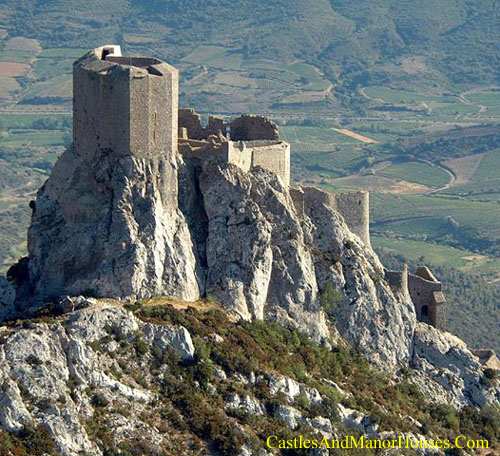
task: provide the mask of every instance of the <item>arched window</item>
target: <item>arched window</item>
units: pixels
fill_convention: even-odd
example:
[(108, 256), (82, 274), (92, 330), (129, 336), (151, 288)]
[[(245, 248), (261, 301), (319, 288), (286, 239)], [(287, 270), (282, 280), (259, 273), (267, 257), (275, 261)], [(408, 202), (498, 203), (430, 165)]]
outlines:
[(421, 318), (427, 320), (429, 316), (429, 310), (428, 305), (423, 305), (421, 309)]

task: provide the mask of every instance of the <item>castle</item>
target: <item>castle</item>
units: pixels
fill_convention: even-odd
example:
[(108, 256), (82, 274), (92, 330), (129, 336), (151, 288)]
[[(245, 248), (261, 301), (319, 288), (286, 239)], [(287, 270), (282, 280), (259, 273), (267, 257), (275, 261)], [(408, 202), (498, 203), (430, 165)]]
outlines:
[[(77, 294), (88, 290), (98, 296), (132, 296), (141, 287), (146, 287), (156, 294), (177, 293), (183, 299), (196, 299), (203, 291), (189, 293), (184, 290), (203, 290), (203, 279), (192, 243), (204, 245), (207, 233), (195, 226), (205, 223), (184, 188), (197, 180), (204, 162), (215, 157), (246, 171), (259, 167), (274, 173), (289, 192), (297, 215), (301, 217), (312, 201), (330, 208), (342, 216), (349, 229), (369, 248), (369, 193), (364, 191), (325, 193), (313, 187), (290, 186), (290, 143), (280, 140), (277, 125), (263, 116), (243, 115), (232, 120), (211, 116), (205, 127), (195, 110), (178, 108), (178, 70), (155, 58), (123, 57), (119, 45), (107, 45), (94, 50), (75, 62), (73, 77), (73, 146), (54, 168), (55, 177), (47, 182), (37, 200), (28, 237), (30, 294), (45, 298), (65, 294)], [(386, 271), (386, 277), (390, 283), (397, 283), (410, 293), (419, 319), (435, 326), (441, 326), (440, 306), (444, 301), (441, 285), (427, 268), (420, 268), (415, 275)], [(76, 258), (69, 245), (64, 252), (53, 252), (53, 246), (69, 236), (82, 250)], [(192, 235), (184, 235), (183, 214), (189, 214)], [(183, 270), (182, 276), (193, 279), (173, 279), (166, 274), (173, 269)], [(177, 167), (178, 157), (185, 163), (184, 180)], [(88, 237), (88, 227), (94, 227), (95, 235)], [(61, 256), (66, 256), (61, 275)], [(123, 222), (126, 230), (114, 228)], [(136, 245), (130, 246), (130, 237), (135, 238)], [(137, 220), (144, 221), (144, 226), (137, 226)], [(138, 184), (127, 185), (134, 178)], [(61, 185), (68, 185), (67, 190), (61, 189)], [(101, 191), (92, 191), (93, 186)]]

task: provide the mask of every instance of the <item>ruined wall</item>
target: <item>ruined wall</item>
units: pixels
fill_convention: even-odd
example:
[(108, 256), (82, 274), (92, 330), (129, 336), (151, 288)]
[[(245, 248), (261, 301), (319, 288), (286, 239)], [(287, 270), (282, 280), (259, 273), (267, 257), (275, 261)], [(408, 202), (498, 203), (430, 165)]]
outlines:
[(239, 167), (245, 171), (249, 171), (252, 166), (252, 155), (253, 151), (250, 147), (249, 149), (244, 142), (237, 142), (229, 141), (222, 144), (227, 153), (226, 154), (228, 162), (235, 165)]
[(369, 219), (369, 192), (363, 191), (359, 191), (355, 192), (343, 192), (334, 194), (334, 207), (344, 218), (350, 230), (361, 238), (365, 245), (370, 246)]
[[(228, 162), (237, 166), (246, 171), (258, 166), (274, 172), (281, 177), (287, 187), (290, 183), (290, 144), (278, 140), (278, 130), (275, 124), (263, 116), (244, 115), (227, 124), (222, 117), (210, 116), (206, 126), (202, 125), (201, 116), (192, 109), (179, 109), (179, 129), (185, 137), (181, 140), (211, 141), (212, 135), (216, 136), (217, 141), (221, 140), (225, 151), (221, 156), (226, 157)], [(201, 149), (196, 159), (203, 159), (202, 152), (207, 150), (200, 144)], [(231, 140), (226, 140), (228, 126), (230, 130)], [(212, 155), (208, 153), (207, 158)]]
[(290, 184), (290, 144), (285, 142), (265, 141), (250, 141), (246, 143), (247, 148), (252, 148), (252, 166), (254, 167), (258, 166), (272, 171), (281, 177), (287, 188)]
[(307, 201), (313, 200), (318, 203), (326, 206), (333, 207), (334, 201), (333, 194), (320, 190), (315, 187), (299, 186), (295, 187), (291, 187), (289, 190), (295, 209), (299, 216), (304, 216), (306, 206), (313, 206)]
[(279, 135), (277, 126), (272, 121), (265, 117), (253, 115), (243, 115), (233, 120), (230, 124), (230, 134), (232, 141), (272, 140), (275, 141), (279, 140)]
[(353, 192), (333, 193), (325, 192), (313, 187), (302, 186), (289, 189), (296, 210), (301, 216), (304, 211), (304, 206), (309, 198), (331, 207), (339, 213), (344, 219), (350, 231), (357, 235), (367, 246), (370, 246), (369, 223), (369, 192)]
[(406, 264), (404, 264), (403, 271), (396, 271), (386, 270), (384, 271), (385, 279), (394, 289), (407, 293), (409, 292), (408, 285), (408, 268)]
[(179, 149), (184, 156), (201, 160), (208, 160), (216, 156), (228, 162), (237, 166), (245, 171), (249, 171), (251, 168), (259, 166), (265, 169), (275, 172), (283, 181), (288, 188), (290, 181), (290, 145), (284, 142), (270, 141), (223, 141), (215, 147), (207, 142), (205, 146), (200, 142), (200, 147), (194, 148), (187, 148), (183, 146), (189, 143), (193, 144), (196, 141), (189, 140), (185, 141), (181, 140)]
[(187, 128), (188, 138), (197, 140), (206, 139), (203, 128), (201, 122), (201, 116), (196, 113), (194, 109), (181, 108), (178, 112), (178, 122), (179, 128)]
[[(444, 302), (444, 298), (442, 294), (442, 284), (435, 279), (433, 281), (423, 277), (422, 271), (417, 270), (417, 274), (408, 274), (408, 288), (414, 305), (418, 320), (427, 323), (440, 329), (444, 327), (444, 319), (443, 312), (440, 307)], [(430, 278), (434, 276), (427, 276)]]
[(178, 118), (179, 128), (185, 128), (187, 131), (187, 138), (198, 140), (206, 140), (210, 135), (214, 134), (217, 135), (220, 131), (224, 136), (226, 133), (226, 125), (223, 118), (218, 116), (209, 116), (207, 126), (203, 127), (201, 116), (191, 108), (181, 108), (178, 112)]

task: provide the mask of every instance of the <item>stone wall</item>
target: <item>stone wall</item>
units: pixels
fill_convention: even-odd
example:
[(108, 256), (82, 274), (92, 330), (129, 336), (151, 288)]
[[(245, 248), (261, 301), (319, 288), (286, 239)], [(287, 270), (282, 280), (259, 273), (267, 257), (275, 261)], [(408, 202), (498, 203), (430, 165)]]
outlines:
[[(116, 57), (109, 56), (103, 61), (99, 55), (103, 48), (98, 48), (75, 62), (73, 69), (73, 144), (78, 153), (91, 154), (100, 149), (112, 149), (115, 154), (126, 156), (130, 154), (142, 156), (157, 152), (166, 148), (172, 153), (177, 148), (178, 116), (178, 71), (173, 67), (156, 59)], [(119, 64), (113, 60), (140, 61), (140, 67)]]
[(187, 136), (189, 139), (200, 140), (206, 140), (209, 136), (214, 134), (217, 135), (220, 131), (224, 136), (226, 133), (226, 125), (223, 118), (218, 116), (209, 116), (208, 120), (208, 124), (204, 127), (202, 123), (201, 115), (195, 112), (195, 110), (191, 108), (180, 108), (178, 114), (179, 128), (185, 128), (187, 131)]
[(396, 271), (386, 270), (384, 271), (385, 275), (385, 280), (396, 290), (401, 291), (405, 293), (409, 293), (408, 286), (408, 268), (405, 263), (403, 271)]
[(237, 142), (229, 141), (222, 144), (227, 152), (226, 154), (228, 162), (237, 166), (245, 171), (249, 171), (252, 167), (253, 159), (252, 160), (253, 149), (247, 147), (247, 145), (243, 142)]
[(269, 140), (273, 140), (274, 141), (279, 140), (279, 135), (277, 126), (272, 121), (265, 117), (253, 115), (243, 115), (233, 120), (230, 124), (230, 135), (232, 140), (237, 141)]
[(322, 191), (314, 187), (298, 186), (300, 187), (291, 188), (290, 192), (297, 212), (302, 215), (304, 211), (304, 207), (308, 199), (313, 199), (317, 202), (321, 203), (330, 207), (340, 214), (344, 219), (351, 232), (357, 235), (362, 240), (365, 245), (370, 246), (369, 221), (369, 193), (361, 191), (357, 192), (353, 192), (331, 193)]
[(206, 139), (205, 133), (201, 123), (201, 116), (196, 113), (194, 109), (181, 108), (178, 112), (178, 120), (179, 128), (186, 128), (187, 132), (187, 137), (191, 139), (199, 140)]
[(418, 320), (441, 329), (445, 326), (444, 317), (441, 307), (445, 301), (442, 291), (442, 284), (434, 276), (427, 267), (422, 266), (417, 269), (416, 274), (408, 274), (408, 288), (414, 305)]
[(261, 167), (272, 171), (282, 178), (283, 181), (287, 187), (290, 185), (290, 144), (285, 142), (269, 141), (250, 141), (246, 142), (247, 148), (252, 148), (252, 167), (260, 166)]
[(334, 194), (334, 207), (344, 218), (351, 231), (359, 236), (366, 246), (370, 246), (369, 219), (369, 192), (365, 191), (356, 191), (352, 192), (343, 192)]

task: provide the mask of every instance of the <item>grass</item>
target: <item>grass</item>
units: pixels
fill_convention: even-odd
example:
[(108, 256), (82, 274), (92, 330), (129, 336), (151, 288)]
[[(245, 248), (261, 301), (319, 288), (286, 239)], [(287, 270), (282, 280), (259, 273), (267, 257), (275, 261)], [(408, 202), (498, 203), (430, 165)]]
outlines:
[(232, 50), (228, 48), (217, 46), (204, 46), (199, 47), (187, 56), (183, 58), (183, 61), (209, 67), (220, 69), (239, 69), (241, 64), (242, 58), (241, 53)]
[(0, 61), (6, 61), (20, 63), (29, 64), (34, 57), (34, 53), (29, 51), (2, 50), (0, 53)]
[(88, 52), (88, 49), (82, 48), (60, 47), (62, 48), (51, 48), (43, 49), (38, 56), (38, 58), (45, 58), (58, 59), (62, 58), (69, 59), (76, 59)]
[[(364, 88), (365, 94), (369, 97), (376, 100), (381, 100), (385, 103), (391, 105), (406, 105), (410, 108), (414, 108), (417, 103), (423, 109), (419, 115), (424, 117), (447, 122), (467, 118), (480, 118), (482, 114), (480, 110), (483, 105), (474, 101), (467, 96), (471, 103), (466, 103), (457, 97), (452, 95), (439, 95), (399, 90), (395, 90), (387, 87), (379, 86), (372, 86)], [(406, 117), (415, 118), (415, 114), (406, 113)], [(493, 104), (491, 106), (498, 106)]]
[(307, 91), (321, 91), (325, 90), (330, 86), (330, 82), (323, 78), (314, 66), (302, 62), (298, 62), (291, 64), (287, 64), (269, 60), (257, 59), (250, 59), (244, 60), (241, 51), (218, 46), (200, 46), (184, 58), (183, 61), (219, 70), (239, 70), (243, 72), (248, 76), (255, 78), (261, 88), (266, 90), (273, 89), (288, 89), (298, 86)]
[(500, 200), (500, 178), (498, 174), (500, 167), (500, 149), (496, 149), (485, 153), (479, 165), (468, 183), (448, 189), (443, 193), (449, 194), (466, 196), (470, 199), (491, 200)]
[(440, 187), (446, 185), (451, 177), (444, 171), (425, 163), (417, 162), (405, 162), (403, 163), (397, 163), (393, 164), (379, 172), (379, 174), (400, 179), (411, 182), (433, 187)]
[(18, 133), (10, 133), (8, 137), (0, 139), (0, 147), (14, 148), (19, 147), (26, 147), (30, 146), (37, 147), (50, 147), (63, 146), (66, 140), (66, 136), (62, 131), (56, 130), (36, 130), (32, 131), (25, 131)]
[[(28, 129), (32, 128), (33, 123), (42, 119), (46, 119), (48, 117), (56, 116), (55, 114), (31, 113), (9, 113), (7, 114), (0, 114), (0, 124), (6, 129)], [(68, 114), (58, 114), (57, 118), (69, 118), (72, 116)]]
[(496, 91), (487, 91), (483, 92), (468, 93), (464, 97), (471, 102), (476, 104), (490, 108), (500, 108), (500, 92)]
[(439, 266), (456, 269), (465, 272), (474, 271), (488, 274), (497, 273), (500, 269), (500, 258), (478, 255), (476, 253), (444, 245), (421, 241), (395, 239), (382, 236), (371, 236), (372, 245), (377, 248), (384, 248), (404, 256), (414, 262), (421, 262), (420, 258), (425, 257), (423, 262)]
[(414, 92), (398, 90), (380, 86), (371, 86), (364, 89), (365, 93), (370, 97), (376, 99), (380, 99), (387, 103), (409, 103), (430, 102), (453, 103), (457, 101), (456, 97), (450, 96), (446, 96), (432, 95)]
[(498, 179), (498, 171), (500, 168), (500, 149), (496, 149), (486, 153), (483, 158), (477, 169), (472, 177), (472, 180), (480, 182), (487, 180), (494, 179)]
[[(68, 72), (67, 74), (57, 74), (50, 78), (33, 84), (23, 93), (23, 98), (42, 97), (57, 97), (71, 99), (72, 93), (72, 87), (71, 76)], [(53, 66), (54, 63), (46, 62), (46, 65)]]
[(311, 150), (317, 150), (317, 145), (329, 145), (334, 144), (336, 145), (355, 144), (359, 145), (359, 141), (342, 134), (330, 128), (322, 127), (298, 126), (285, 126), (280, 128), (280, 133), (283, 139), (290, 142), (292, 144), (303, 144), (302, 151), (307, 150), (307, 145), (311, 145)]
[(387, 235), (395, 238), (419, 241), (429, 241), (491, 256), (500, 256), (500, 202), (467, 200), (457, 198), (433, 196), (383, 194), (372, 193), (371, 198), (371, 206), (372, 228), (375, 233)]

